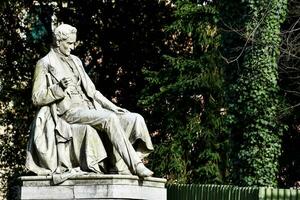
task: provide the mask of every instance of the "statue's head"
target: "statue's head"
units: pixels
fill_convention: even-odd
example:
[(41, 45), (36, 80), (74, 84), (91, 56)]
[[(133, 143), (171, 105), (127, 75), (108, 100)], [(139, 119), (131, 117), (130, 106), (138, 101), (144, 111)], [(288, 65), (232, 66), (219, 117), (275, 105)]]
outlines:
[(66, 24), (60, 24), (54, 31), (54, 43), (56, 47), (60, 52), (66, 56), (69, 56), (72, 49), (73, 50), (75, 47), (76, 37), (77, 29), (74, 27), (70, 25)]

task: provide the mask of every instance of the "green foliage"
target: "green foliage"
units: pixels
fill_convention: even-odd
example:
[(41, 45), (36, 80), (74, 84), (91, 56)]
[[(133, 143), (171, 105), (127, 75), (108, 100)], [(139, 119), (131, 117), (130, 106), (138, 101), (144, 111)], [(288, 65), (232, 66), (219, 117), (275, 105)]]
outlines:
[(217, 52), (219, 45), (219, 34), (216, 25), (218, 18), (218, 13), (213, 3), (206, 4), (202, 4), (191, 1), (176, 1), (173, 16), (173, 21), (166, 29), (167, 38), (166, 43), (169, 47), (169, 53), (164, 56), (165, 62), (159, 69), (147, 68), (143, 69), (148, 83), (139, 102), (149, 113), (150, 128), (155, 131), (153, 140), (155, 144), (155, 151), (151, 158), (152, 169), (156, 172), (156, 175), (168, 178), (170, 182), (174, 182), (185, 183), (189, 182), (214, 183), (222, 183), (226, 175), (226, 143), (227, 136), (224, 133), (222, 122), (223, 118), (220, 112), (223, 103), (222, 96), (223, 94), (222, 89), (223, 85), (222, 72), (219, 67), (219, 57)]
[(44, 48), (40, 48), (29, 41), (26, 41), (25, 37), (21, 33), (25, 31), (23, 25), (21, 22), (22, 12), (24, 11), (25, 5), (20, 2), (7, 2), (1, 13), (1, 20), (0, 24), (1, 30), (0, 37), (1, 41), (0, 60), (0, 80), (1, 84), (0, 97), (0, 127), (1, 131), (0, 140), (0, 150), (1, 154), (0, 158), (1, 178), (1, 187), (0, 196), (8, 187), (11, 191), (7, 198), (12, 199), (15, 194), (14, 187), (16, 178), (25, 171), (24, 167), (29, 125), (31, 123), (35, 109), (31, 106), (31, 77), (37, 58), (44, 54)]
[(232, 183), (244, 186), (250, 186), (254, 185), (263, 186), (277, 186), (278, 163), (278, 159), (281, 153), (281, 138), (284, 128), (279, 121), (279, 111), (282, 106), (282, 100), (277, 82), (278, 78), (278, 67), (277, 62), (279, 54), (280, 40), (280, 23), (284, 21), (286, 10), (286, 1), (282, 0), (264, 1), (250, 1), (243, 1), (246, 6), (244, 13), (246, 16), (244, 25), (245, 29), (243, 34), (245, 40), (243, 60), (238, 60), (243, 63), (236, 74), (231, 80), (231, 85), (229, 89), (230, 98), (229, 105), (229, 116), (228, 120), (232, 129), (232, 151), (231, 155), (232, 161)]

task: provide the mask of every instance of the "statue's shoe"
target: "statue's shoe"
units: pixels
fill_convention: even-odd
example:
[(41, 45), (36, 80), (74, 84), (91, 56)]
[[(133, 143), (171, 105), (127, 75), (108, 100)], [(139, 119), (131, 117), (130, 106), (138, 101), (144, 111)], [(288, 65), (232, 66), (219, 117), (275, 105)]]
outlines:
[(153, 175), (154, 173), (146, 167), (145, 167), (143, 163), (139, 163), (136, 168), (136, 174), (140, 177), (149, 177)]

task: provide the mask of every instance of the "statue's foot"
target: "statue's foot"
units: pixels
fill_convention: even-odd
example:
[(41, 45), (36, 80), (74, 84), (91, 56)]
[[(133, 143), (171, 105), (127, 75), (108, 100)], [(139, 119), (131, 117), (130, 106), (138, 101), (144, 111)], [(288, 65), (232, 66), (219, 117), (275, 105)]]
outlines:
[(139, 177), (149, 177), (153, 175), (154, 173), (152, 171), (145, 167), (143, 163), (139, 163), (136, 168), (136, 172)]

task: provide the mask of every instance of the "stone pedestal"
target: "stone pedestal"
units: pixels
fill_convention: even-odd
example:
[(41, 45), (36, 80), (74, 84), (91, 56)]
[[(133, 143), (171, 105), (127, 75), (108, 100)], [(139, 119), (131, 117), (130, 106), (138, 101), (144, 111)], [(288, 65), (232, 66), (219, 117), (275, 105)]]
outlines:
[(20, 199), (25, 200), (49, 200), (51, 199), (60, 200), (102, 199), (109, 200), (167, 200), (167, 194), (165, 186), (166, 181), (165, 179), (149, 177), (142, 179), (136, 176), (130, 175), (92, 175), (82, 175), (73, 177), (58, 185), (54, 185), (51, 176), (26, 176), (20, 177), (22, 184), (20, 192)]

